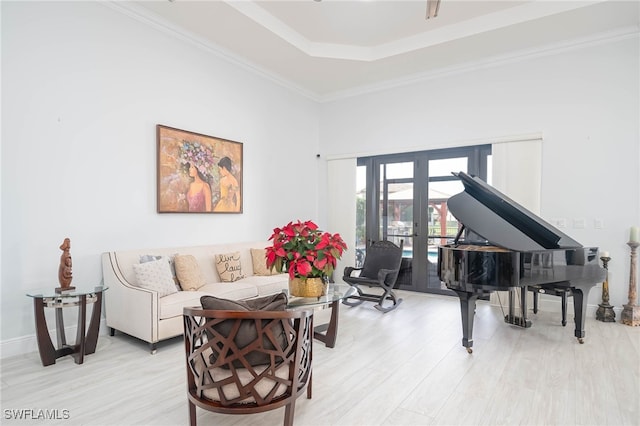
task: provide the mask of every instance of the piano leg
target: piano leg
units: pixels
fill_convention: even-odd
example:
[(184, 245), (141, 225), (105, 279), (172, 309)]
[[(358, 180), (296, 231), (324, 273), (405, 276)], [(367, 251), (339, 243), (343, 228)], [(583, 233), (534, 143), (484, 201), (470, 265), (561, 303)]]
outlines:
[(562, 293), (561, 298), (562, 321), (562, 326), (565, 327), (567, 322), (566, 319), (567, 300), (568, 296), (566, 291)]
[(466, 348), (468, 353), (472, 353), (473, 340), (472, 336), (473, 332), (473, 327), (476, 303), (479, 294), (475, 293), (458, 290), (454, 290), (458, 296), (460, 301), (463, 334), (462, 345)]
[(588, 286), (576, 286), (572, 289), (574, 302), (575, 336), (581, 344), (584, 343), (585, 331), (585, 321), (588, 297), (589, 291), (593, 284)]

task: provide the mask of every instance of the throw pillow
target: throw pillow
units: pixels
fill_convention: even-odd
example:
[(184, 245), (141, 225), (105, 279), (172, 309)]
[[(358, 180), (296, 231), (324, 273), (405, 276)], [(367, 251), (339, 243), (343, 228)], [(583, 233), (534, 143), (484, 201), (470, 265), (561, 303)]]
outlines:
[(240, 252), (232, 252), (234, 253), (219, 254), (214, 256), (217, 270), (222, 282), (233, 282), (245, 277), (242, 271), (240, 256)]
[(278, 273), (274, 270), (270, 270), (266, 265), (266, 249), (257, 249), (251, 248), (250, 250), (252, 258), (252, 262), (254, 275), (263, 276), (268, 276)]
[(205, 284), (200, 268), (197, 261), (193, 255), (175, 255), (174, 260), (177, 277), (182, 290), (187, 291), (194, 291), (201, 287)]
[(170, 267), (173, 279), (177, 290), (180, 291), (181, 289), (179, 285), (178, 280), (176, 274), (174, 262), (174, 256), (169, 256), (155, 255), (148, 254), (139, 256), (139, 263), (144, 263), (156, 260), (165, 259), (169, 262)]
[(132, 265), (136, 276), (137, 283), (139, 287), (159, 292), (159, 298), (177, 292), (169, 264), (166, 259), (160, 259), (158, 260)]
[[(241, 301), (237, 301), (209, 296), (202, 296), (200, 300), (203, 310), (227, 310), (244, 312), (261, 310), (268, 311), (285, 311), (287, 303), (287, 296), (283, 292), (279, 294)], [(234, 342), (238, 348), (242, 348), (255, 341), (258, 335), (255, 326), (255, 320), (242, 320), (241, 324), (235, 335)], [(264, 352), (252, 351), (244, 357), (251, 366), (270, 364), (270, 355)], [(281, 349), (287, 345), (287, 337), (282, 322), (273, 325), (273, 333), (277, 343)], [(216, 332), (228, 338), (233, 329), (236, 320), (224, 320), (213, 327)], [(270, 350), (276, 349), (274, 344), (265, 336), (262, 343), (263, 349)], [(214, 350), (210, 357), (210, 362), (215, 363), (219, 354)], [(232, 364), (237, 368), (242, 368), (243, 364), (236, 359)], [(261, 325), (265, 326), (271, 321), (263, 320)], [(219, 351), (227, 349), (219, 346)], [(207, 336), (212, 339), (212, 335)], [(224, 368), (229, 368), (223, 365)]]

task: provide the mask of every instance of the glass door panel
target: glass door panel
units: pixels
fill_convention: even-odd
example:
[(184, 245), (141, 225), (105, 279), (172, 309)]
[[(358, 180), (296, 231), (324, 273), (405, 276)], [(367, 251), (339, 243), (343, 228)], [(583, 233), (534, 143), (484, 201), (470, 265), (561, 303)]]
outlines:
[(405, 239), (405, 245), (408, 243), (404, 237), (410, 237), (412, 234), (414, 200), (413, 175), (414, 165), (412, 161), (408, 162), (384, 163), (380, 165), (380, 199), (379, 218), (380, 230), (379, 239), (384, 239), (399, 244), (401, 239)]
[(373, 241), (384, 239), (399, 244), (403, 241), (403, 260), (395, 288), (405, 290), (445, 294), (453, 294), (440, 282), (437, 272), (439, 245), (446, 244), (456, 236), (459, 224), (447, 209), (447, 201), (450, 197), (463, 191), (463, 184), (452, 172), (465, 172), (485, 178), (490, 166), (490, 145), (478, 147), (457, 148), (362, 158), (358, 160), (356, 263), (363, 261), (366, 254), (366, 247)]
[(457, 220), (449, 212), (447, 206), (447, 202), (450, 197), (463, 191), (464, 189), (460, 180), (454, 181), (429, 182), (429, 208), (428, 212), (429, 228), (428, 234), (431, 239), (437, 240), (436, 244), (446, 244), (446, 239), (455, 237), (458, 227)]
[(414, 255), (413, 249), (414, 245), (414, 208), (416, 204), (414, 198), (414, 172), (415, 166), (414, 159), (407, 161), (392, 162), (381, 164), (380, 168), (381, 174), (380, 190), (381, 200), (381, 209), (382, 239), (390, 241), (399, 246), (403, 244), (403, 259), (400, 273), (397, 279), (396, 288), (402, 285), (412, 286), (413, 279), (410, 266)]
[(412, 257), (413, 238), (413, 183), (389, 183), (386, 188), (388, 195), (386, 209), (388, 213), (386, 229), (383, 234), (386, 235), (386, 239), (398, 245), (403, 241), (404, 253), (404, 257)]
[(426, 264), (421, 266), (426, 268), (426, 292), (449, 292), (437, 276), (438, 254), (438, 246), (447, 243), (447, 238), (454, 238), (457, 232), (458, 226), (456, 219), (448, 212), (447, 201), (452, 196), (463, 191), (463, 186), (460, 180), (451, 173), (456, 172), (467, 172), (469, 165), (469, 155), (460, 155), (454, 156), (450, 154), (435, 159), (435, 155), (429, 158), (426, 178), (428, 190), (427, 210), (426, 215), (428, 222), (427, 237), (425, 242), (426, 246)]
[(356, 224), (355, 247), (355, 267), (360, 269), (363, 265), (366, 249), (366, 218), (367, 212), (366, 208), (367, 204), (367, 165), (358, 165), (356, 171)]
[(446, 288), (437, 275), (438, 255), (438, 246), (447, 244), (447, 240), (455, 238), (458, 231), (458, 223), (454, 216), (448, 211), (447, 202), (451, 196), (463, 191), (463, 184), (458, 180), (453, 181), (435, 181), (429, 183), (428, 220), (429, 220), (427, 246), (427, 288), (446, 291)]

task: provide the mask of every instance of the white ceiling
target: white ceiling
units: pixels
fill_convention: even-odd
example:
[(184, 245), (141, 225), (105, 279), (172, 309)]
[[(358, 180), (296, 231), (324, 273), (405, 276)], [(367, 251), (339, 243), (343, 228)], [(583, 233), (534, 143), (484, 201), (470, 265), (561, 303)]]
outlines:
[(373, 90), (423, 78), (547, 52), (604, 39), (637, 36), (640, 23), (639, 0), (584, 1), (580, 0), (442, 0), (437, 18), (426, 19), (426, 0), (322, 0), (254, 1), (192, 0), (112, 1), (111, 6), (152, 25), (194, 42), (214, 53), (224, 55), (314, 99), (325, 100)]

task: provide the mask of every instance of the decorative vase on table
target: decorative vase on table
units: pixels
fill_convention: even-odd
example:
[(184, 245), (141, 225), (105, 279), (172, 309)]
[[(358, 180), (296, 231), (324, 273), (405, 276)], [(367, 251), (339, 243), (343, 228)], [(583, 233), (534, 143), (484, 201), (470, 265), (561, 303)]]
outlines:
[(268, 269), (289, 273), (289, 294), (293, 296), (312, 297), (318, 297), (327, 294), (328, 282), (327, 277), (331, 276), (336, 266), (337, 261), (347, 247), (339, 234), (332, 234), (319, 230), (316, 224), (311, 221), (299, 222), (290, 222), (282, 228), (275, 228), (270, 239), (274, 241), (272, 246), (266, 248), (266, 265)]
[(289, 279), (289, 293), (291, 296), (306, 297), (320, 297), (327, 294), (328, 280), (324, 277), (295, 277)]

